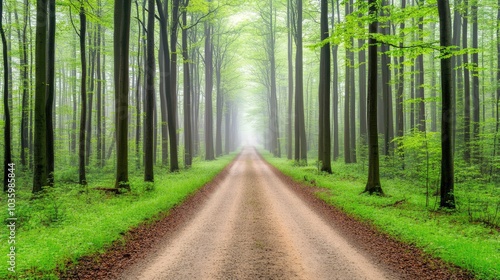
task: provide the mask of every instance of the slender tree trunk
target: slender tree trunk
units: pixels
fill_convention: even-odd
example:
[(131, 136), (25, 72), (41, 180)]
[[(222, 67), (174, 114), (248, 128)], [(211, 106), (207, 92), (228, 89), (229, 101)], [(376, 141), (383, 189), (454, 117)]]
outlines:
[(288, 70), (288, 97), (287, 120), (287, 158), (292, 160), (293, 156), (292, 152), (293, 150), (292, 118), (293, 112), (293, 96), (294, 98), (293, 91), (294, 93), (293, 84), (293, 62), (292, 55), (293, 57), (292, 41), (292, 37), (291, 14), (291, 9), (290, 5), (292, 5), (291, 0), (287, 0), (287, 56), (288, 62), (287, 61)]
[(307, 147), (305, 126), (303, 92), (303, 53), (302, 30), (302, 0), (296, 0), (297, 4), (296, 11), (297, 15), (296, 38), (296, 71), (295, 70), (296, 78), (295, 110), (295, 160), (304, 164), (307, 164)]
[[(170, 79), (170, 91), (167, 95), (166, 101), (167, 103), (167, 110), (168, 126), (170, 142), (170, 171), (176, 171), (179, 169), (178, 158), (178, 154), (177, 122), (177, 49), (177, 42), (179, 19), (179, 0), (172, 0), (172, 11), (171, 42)], [(165, 9), (166, 12), (168, 9)]]
[[(21, 133), (20, 138), (21, 144), (20, 159), (24, 169), (28, 166), (29, 151), (29, 114), (30, 110), (28, 97), (29, 98), (30, 87), (28, 77), (28, 64), (27, 41), (27, 35), (28, 13), (29, 5), (28, 0), (24, 0), (24, 7), (22, 29), (21, 31), (21, 25), (17, 23), (20, 29), (19, 44), (21, 56), (20, 63), (21, 68), (22, 90), (22, 103), (21, 126)], [(17, 21), (17, 12), (16, 14), (16, 23)]]
[(115, 187), (122, 188), (130, 189), (128, 181), (128, 124), (129, 86), (129, 50), (130, 28), (131, 4), (131, 0), (123, 0), (125, 1), (115, 2), (114, 15), (114, 69), (115, 91), (115, 110), (116, 132), (116, 152), (117, 156), (116, 175)]
[[(418, 80), (417, 87), (417, 93), (419, 113), (418, 114), (417, 127), (420, 131), (425, 132), (426, 130), (425, 103), (425, 90), (424, 85), (425, 87), (424, 74), (424, 62), (423, 53), (417, 57), (417, 76)], [(424, 17), (420, 17), (418, 25), (419, 33), (419, 40), (423, 42), (423, 25)], [(423, 0), (416, 0), (419, 6), (423, 5)]]
[[(473, 64), (472, 86), (473, 90), (472, 95), (472, 105), (473, 111), (472, 118), (473, 132), (472, 130), (473, 150), (473, 158), (475, 161), (479, 161), (480, 153), (479, 141), (480, 125), (480, 103), (479, 80), (479, 55), (477, 51), (472, 54), (472, 66)], [(471, 17), (473, 22), (472, 27), (472, 48), (476, 50), (478, 49), (478, 5), (477, 0), (472, 0), (471, 7)]]
[(47, 70), (48, 68), (47, 79), (48, 87), (47, 87), (45, 111), (46, 109), (46, 128), (47, 130), (46, 135), (47, 139), (46, 142), (47, 164), (47, 182), (51, 187), (54, 183), (54, 137), (53, 116), (55, 84), (55, 28), (56, 21), (55, 18), (55, 0), (49, 0), (48, 5), (49, 12), (48, 45), (47, 55), (48, 61)]
[(153, 122), (155, 113), (154, 107), (155, 91), (154, 79), (155, 73), (154, 43), (155, 34), (154, 29), (155, 17), (154, 0), (148, 0), (147, 38), (146, 53), (147, 58), (145, 70), (145, 80), (146, 88), (145, 95), (146, 117), (144, 127), (145, 127), (144, 142), (145, 151), (144, 162), (145, 168), (144, 181), (149, 182), (154, 182), (153, 163), (153, 138), (154, 126)]
[[(369, 47), (368, 48), (368, 74), (367, 111), (368, 147), (369, 158), (368, 179), (365, 189), (365, 192), (372, 194), (383, 194), (382, 188), (380, 183), (379, 166), (378, 132), (377, 123), (377, 48), (376, 39), (371, 35), (368, 40)], [(369, 8), (369, 13), (373, 18), (377, 13), (377, 5), (376, 0), (368, 0)], [(369, 34), (373, 34), (377, 33), (378, 25), (378, 21), (374, 20), (369, 24)]]
[(452, 142), (452, 127), (453, 129), (452, 105), (453, 83), (451, 58), (448, 54), (448, 48), (452, 45), (451, 34), (451, 18), (449, 4), (449, 0), (440, 0), (438, 6), (440, 27), (441, 55), (442, 53), (441, 64), (441, 81), (442, 97), (441, 146), (442, 150), (441, 167), (440, 200), (440, 206), (446, 208), (455, 208), (454, 187), (454, 167)]
[(89, 90), (88, 95), (87, 113), (86, 118), (87, 116), (86, 127), (86, 141), (85, 148), (86, 146), (85, 155), (85, 164), (87, 167), (90, 163), (91, 148), (92, 130), (93, 126), (92, 125), (94, 88), (95, 84), (95, 63), (96, 53), (95, 49), (96, 49), (95, 39), (96, 35), (95, 32), (95, 28), (92, 24), (89, 28), (93, 31), (89, 32), (89, 44), (90, 48), (89, 53), (90, 66), (89, 68), (90, 72), (88, 78), (88, 86)]
[[(467, 66), (464, 69), (464, 146), (465, 144), (464, 153), (464, 160), (469, 163), (471, 154), (470, 148), (470, 94), (470, 72)], [(464, 0), (464, 10), (462, 31), (463, 49), (467, 49), (468, 45), (468, 0)], [(469, 61), (467, 52), (463, 54), (463, 64), (468, 65)]]
[[(182, 44), (183, 66), (183, 84), (184, 100), (183, 104), (184, 108), (184, 140), (185, 144), (184, 163), (187, 168), (192, 165), (193, 150), (192, 135), (192, 115), (191, 92), (191, 81), (189, 65), (188, 54), (188, 38), (186, 26), (187, 26), (187, 7), (189, 3), (189, 0), (184, 0), (182, 12), (182, 22), (183, 26), (182, 31)], [(228, 133), (226, 129), (226, 134)]]
[[(96, 105), (97, 109), (96, 122), (97, 129), (96, 133), (97, 141), (96, 151), (97, 157), (97, 164), (99, 167), (103, 167), (104, 163), (102, 159), (104, 158), (102, 152), (103, 152), (102, 145), (102, 83), (101, 60), (101, 38), (102, 26), (99, 24), (97, 28), (97, 40), (96, 59), (97, 89), (96, 93), (97, 103)], [(101, 15), (101, 4), (99, 0), (98, 4), (99, 8), (98, 15)]]
[[(318, 159), (321, 163), (321, 170), (332, 174), (331, 165), (331, 150), (330, 127), (330, 77), (331, 73), (330, 54), (330, 44), (325, 44), (321, 47), (320, 58), (320, 67), (319, 90), (319, 143), (318, 148), (319, 152)], [(328, 0), (321, 0), (321, 14), (320, 31), (321, 41), (325, 40), (329, 37), (328, 24)]]
[(8, 68), (9, 61), (9, 57), (7, 45), (7, 41), (3, 24), (3, 0), (0, 0), (0, 33), (2, 44), (2, 50), (4, 70), (3, 89), (3, 100), (5, 120), (4, 133), (4, 170), (3, 191), (6, 192), (9, 188), (10, 182), (13, 178), (8, 175), (12, 173), (8, 170), (14, 170), (16, 166), (13, 166), (12, 158), (11, 143), (12, 136), (11, 135), (11, 121), (9, 101), (10, 98), (9, 93), (9, 66)]
[(210, 23), (205, 22), (205, 153), (206, 151), (205, 160), (214, 160), (215, 158), (214, 154), (213, 135), (212, 97), (213, 83), (213, 68), (212, 47), (211, 30), (212, 28)]
[(79, 184), (83, 185), (87, 185), (85, 167), (85, 143), (86, 125), (87, 103), (87, 88), (86, 90), (87, 82), (87, 72), (86, 49), (85, 43), (86, 37), (86, 13), (82, 2), (80, 9), (80, 47), (82, 76), (81, 77), (81, 109), (80, 118), (79, 141)]
[(37, 0), (36, 31), (36, 59), (35, 63), (36, 67), (35, 102), (35, 108), (34, 117), (35, 127), (34, 138), (38, 140), (34, 142), (34, 165), (33, 188), (33, 193), (41, 191), (43, 186), (47, 185), (47, 164), (46, 149), (47, 145), (46, 140), (46, 113), (45, 109), (47, 86), (47, 71), (46, 67), (47, 63), (47, 35), (48, 13), (47, 0)]
[[(396, 137), (402, 137), (404, 134), (404, 91), (405, 73), (404, 58), (403, 54), (399, 57), (398, 68), (398, 78), (396, 98)], [(405, 23), (404, 21), (400, 23), (400, 35), (402, 38), (404, 34), (402, 32), (405, 28)], [(406, 9), (406, 0), (401, 0), (401, 5), (402, 9)], [(399, 147), (400, 154), (403, 154), (403, 147)], [(401, 42), (399, 47), (403, 47), (403, 42)]]
[[(338, 78), (339, 74), (338, 67), (338, 47), (336, 44), (332, 44), (332, 50), (333, 72), (332, 86), (333, 90), (332, 104), (333, 112), (333, 125), (334, 123), (333, 132), (333, 159), (334, 161), (338, 159), (340, 151), (339, 150), (339, 115), (338, 117), (339, 109), (339, 94), (338, 87), (339, 83)], [(332, 15), (331, 19), (332, 31), (335, 27), (335, 11), (334, 7), (335, 7), (333, 0), (332, 0), (331, 7), (332, 5), (331, 15)], [(337, 14), (339, 15), (340, 11), (337, 8)], [(337, 20), (339, 20), (339, 16), (337, 16)], [(338, 1), (337, 4), (338, 7)]]

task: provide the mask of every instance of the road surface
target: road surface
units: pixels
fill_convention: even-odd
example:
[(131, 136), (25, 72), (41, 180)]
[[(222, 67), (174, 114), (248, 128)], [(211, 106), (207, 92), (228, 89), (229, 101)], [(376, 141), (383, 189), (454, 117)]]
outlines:
[(125, 271), (121, 278), (126, 279), (353, 279), (395, 279), (391, 274), (378, 268), (373, 261), (345, 239), (332, 226), (327, 223), (279, 179), (257, 153), (254, 148), (246, 147), (240, 154), (226, 176), (217, 189), (187, 224), (146, 258)]

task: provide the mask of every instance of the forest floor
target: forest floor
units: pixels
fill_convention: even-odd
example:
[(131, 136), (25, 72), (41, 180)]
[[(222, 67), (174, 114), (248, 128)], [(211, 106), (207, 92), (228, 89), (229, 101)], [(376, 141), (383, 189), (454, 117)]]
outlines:
[(127, 233), (124, 242), (117, 243), (102, 255), (81, 259), (77, 265), (63, 274), (60, 278), (97, 279), (473, 279), (470, 273), (431, 257), (411, 245), (405, 244), (377, 231), (374, 227), (351, 217), (317, 197), (316, 193), (324, 190), (295, 182), (264, 161), (254, 148), (245, 147), (237, 159), (210, 183), (173, 210), (164, 218), (152, 224), (145, 224)]

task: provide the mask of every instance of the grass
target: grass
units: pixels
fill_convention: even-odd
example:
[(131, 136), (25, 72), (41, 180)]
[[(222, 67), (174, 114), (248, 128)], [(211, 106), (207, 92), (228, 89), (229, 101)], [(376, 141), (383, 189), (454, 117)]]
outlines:
[[(269, 153), (261, 151), (265, 159), (284, 173), (297, 181), (325, 188), (329, 191), (317, 193), (321, 199), (342, 209), (349, 214), (363, 220), (371, 223), (380, 230), (389, 234), (406, 243), (414, 244), (427, 253), (473, 272), (478, 279), (500, 279), (500, 228), (473, 217), (488, 217), (495, 221), (495, 208), (491, 206), (495, 202), (500, 204), (500, 190), (498, 186), (490, 185), (475, 185), (466, 182), (457, 184), (455, 193), (458, 205), (457, 210), (453, 211), (445, 211), (437, 209), (437, 197), (431, 196), (429, 206), (426, 206), (426, 188), (418, 181), (406, 179), (400, 176), (385, 176), (381, 178), (382, 187), (386, 195), (384, 197), (361, 194), (366, 184), (367, 169), (361, 164), (352, 164), (348, 165), (338, 162), (332, 162), (333, 174), (319, 173), (315, 163), (304, 166), (296, 166), (293, 161), (280, 158), (275, 158)], [(481, 201), (483, 207), (473, 209), (470, 204), (475, 201)]]
[[(163, 168), (156, 168), (155, 173), (155, 183), (143, 183), (141, 172), (134, 170), (130, 180), (131, 190), (128, 194), (112, 195), (90, 189), (97, 187), (113, 187), (113, 170), (92, 170), (88, 175), (90, 185), (85, 187), (69, 182), (76, 172), (72, 170), (62, 170), (56, 178), (57, 185), (53, 188), (49, 189), (36, 199), (32, 199), (29, 174), (17, 174), (16, 213), (17, 218), (16, 239), (16, 274), (9, 272), (6, 265), (10, 245), (5, 241), (8, 236), (7, 226), (3, 226), (0, 232), (1, 248), (1, 261), (0, 279), (11, 278), (20, 278), (24, 279), (35, 278), (51, 279), (56, 278), (54, 272), (57, 267), (63, 267), (68, 260), (77, 261), (80, 257), (103, 251), (114, 241), (122, 239), (123, 233), (144, 221), (155, 217), (161, 212), (167, 211), (184, 200), (192, 193), (211, 180), (234, 158), (235, 153), (210, 162), (198, 161), (189, 169), (173, 173)], [(7, 211), (1, 211), (0, 217), (7, 225)]]

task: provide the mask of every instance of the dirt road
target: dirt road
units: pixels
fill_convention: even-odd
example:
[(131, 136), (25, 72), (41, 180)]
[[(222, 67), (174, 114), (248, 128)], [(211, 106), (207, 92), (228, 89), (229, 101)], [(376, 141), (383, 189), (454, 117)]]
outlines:
[(121, 279), (378, 279), (394, 279), (399, 277), (378, 268), (371, 258), (352, 245), (338, 232), (283, 183), (260, 158), (254, 148), (244, 148), (225, 178), (201, 208), (182, 229), (177, 232), (146, 258), (125, 271), (122, 275)]

